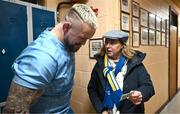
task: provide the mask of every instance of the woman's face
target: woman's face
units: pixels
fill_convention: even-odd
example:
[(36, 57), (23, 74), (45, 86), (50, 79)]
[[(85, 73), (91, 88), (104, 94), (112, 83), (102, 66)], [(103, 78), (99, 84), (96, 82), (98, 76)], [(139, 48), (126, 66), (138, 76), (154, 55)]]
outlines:
[(123, 46), (120, 42), (119, 39), (112, 39), (114, 40), (106, 38), (105, 41), (105, 50), (108, 57), (114, 60), (120, 59), (119, 58), (121, 51), (120, 51)]

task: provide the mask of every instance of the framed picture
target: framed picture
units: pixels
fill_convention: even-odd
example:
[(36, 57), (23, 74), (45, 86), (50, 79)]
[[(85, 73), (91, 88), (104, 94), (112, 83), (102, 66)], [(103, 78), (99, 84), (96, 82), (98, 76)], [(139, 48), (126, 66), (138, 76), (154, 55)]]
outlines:
[(166, 19), (166, 28), (168, 31), (169, 27), (169, 19)]
[(149, 14), (149, 28), (155, 29), (155, 19), (156, 19), (154, 14), (150, 13)]
[(138, 3), (134, 1), (132, 3), (132, 12), (133, 16), (138, 17), (139, 17), (139, 3)]
[(162, 32), (162, 40), (161, 38), (162, 45), (164, 45), (165, 47), (166, 43), (166, 37), (164, 32)]
[[(165, 47), (169, 47), (169, 37), (166, 36), (166, 43)], [(178, 43), (179, 45), (180, 47), (180, 39)]]
[(156, 45), (161, 45), (161, 32), (160, 31), (156, 31)]
[(102, 38), (99, 38), (95, 39), (90, 39), (89, 42), (89, 57), (90, 59), (94, 59), (94, 55), (100, 52), (100, 51), (103, 46), (103, 39)]
[(156, 30), (162, 31), (161, 30), (161, 18), (157, 16), (156, 17)]
[(129, 31), (130, 26), (129, 23), (130, 19), (129, 21), (130, 17), (129, 14), (123, 13), (121, 13), (121, 29), (127, 31)]
[(178, 37), (178, 46), (180, 46), (180, 37)]
[(143, 27), (142, 25), (141, 30), (141, 38), (140, 42), (141, 40), (141, 45), (148, 45), (148, 28), (147, 27)]
[(129, 32), (125, 31), (128, 35), (129, 38), (128, 39), (126, 43), (127, 46), (130, 46), (130, 38), (131, 38), (129, 34), (131, 34)]
[(155, 45), (155, 30), (153, 29), (149, 29), (149, 45)]
[(133, 32), (132, 41), (132, 46), (135, 47), (139, 47), (139, 42), (140, 44), (139, 39), (139, 33), (137, 32)]
[[(169, 47), (169, 30), (167, 26), (166, 33), (166, 47)], [(167, 22), (168, 22), (168, 21), (167, 20)], [(178, 42), (178, 44), (179, 44), (179, 43)]]
[(167, 20), (162, 20), (162, 32), (165, 32), (167, 27), (166, 28)]
[(130, 0), (121, 0), (121, 11), (123, 11), (129, 13), (130, 13)]
[(132, 21), (133, 27), (133, 31), (139, 32), (139, 18), (134, 17), (132, 18), (133, 20)]
[(140, 18), (141, 22), (140, 20), (142, 26), (148, 27), (148, 11), (142, 8), (140, 10), (140, 16), (141, 14)]

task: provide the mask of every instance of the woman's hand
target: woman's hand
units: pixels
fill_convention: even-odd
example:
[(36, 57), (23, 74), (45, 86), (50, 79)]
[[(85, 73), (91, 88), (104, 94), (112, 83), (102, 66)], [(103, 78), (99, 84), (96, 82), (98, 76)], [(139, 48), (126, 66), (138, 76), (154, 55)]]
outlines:
[(101, 113), (103, 114), (108, 114), (108, 110), (107, 112), (106, 110)]
[(133, 91), (133, 94), (132, 92), (131, 97), (130, 95), (128, 99), (134, 103), (135, 105), (139, 105), (142, 101), (142, 97), (143, 97), (140, 91)]

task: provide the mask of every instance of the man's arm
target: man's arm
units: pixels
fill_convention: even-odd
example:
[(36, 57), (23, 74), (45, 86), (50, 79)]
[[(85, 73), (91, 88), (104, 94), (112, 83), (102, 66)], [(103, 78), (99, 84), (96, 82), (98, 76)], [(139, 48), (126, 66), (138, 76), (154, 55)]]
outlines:
[(29, 113), (29, 108), (31, 104), (41, 96), (43, 92), (41, 91), (43, 90), (35, 90), (24, 87), (17, 84), (13, 82), (12, 82), (9, 92), (9, 93), (3, 113)]

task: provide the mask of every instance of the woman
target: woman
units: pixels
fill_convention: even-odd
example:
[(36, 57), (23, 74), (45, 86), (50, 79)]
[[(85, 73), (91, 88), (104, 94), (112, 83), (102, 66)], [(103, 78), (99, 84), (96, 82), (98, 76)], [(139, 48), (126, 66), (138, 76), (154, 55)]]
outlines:
[[(153, 85), (149, 75), (145, 67), (142, 62), (145, 58), (145, 54), (139, 51), (135, 51), (127, 47), (126, 43), (128, 39), (128, 33), (118, 30), (111, 30), (113, 31), (106, 32), (103, 36), (105, 43), (103, 48), (100, 54), (96, 55), (97, 62), (94, 67), (91, 74), (91, 78), (88, 85), (88, 93), (91, 101), (97, 113), (110, 113), (108, 112), (115, 113), (144, 113), (144, 102), (148, 101), (151, 97), (155, 94)], [(128, 94), (126, 97), (126, 92)]]

